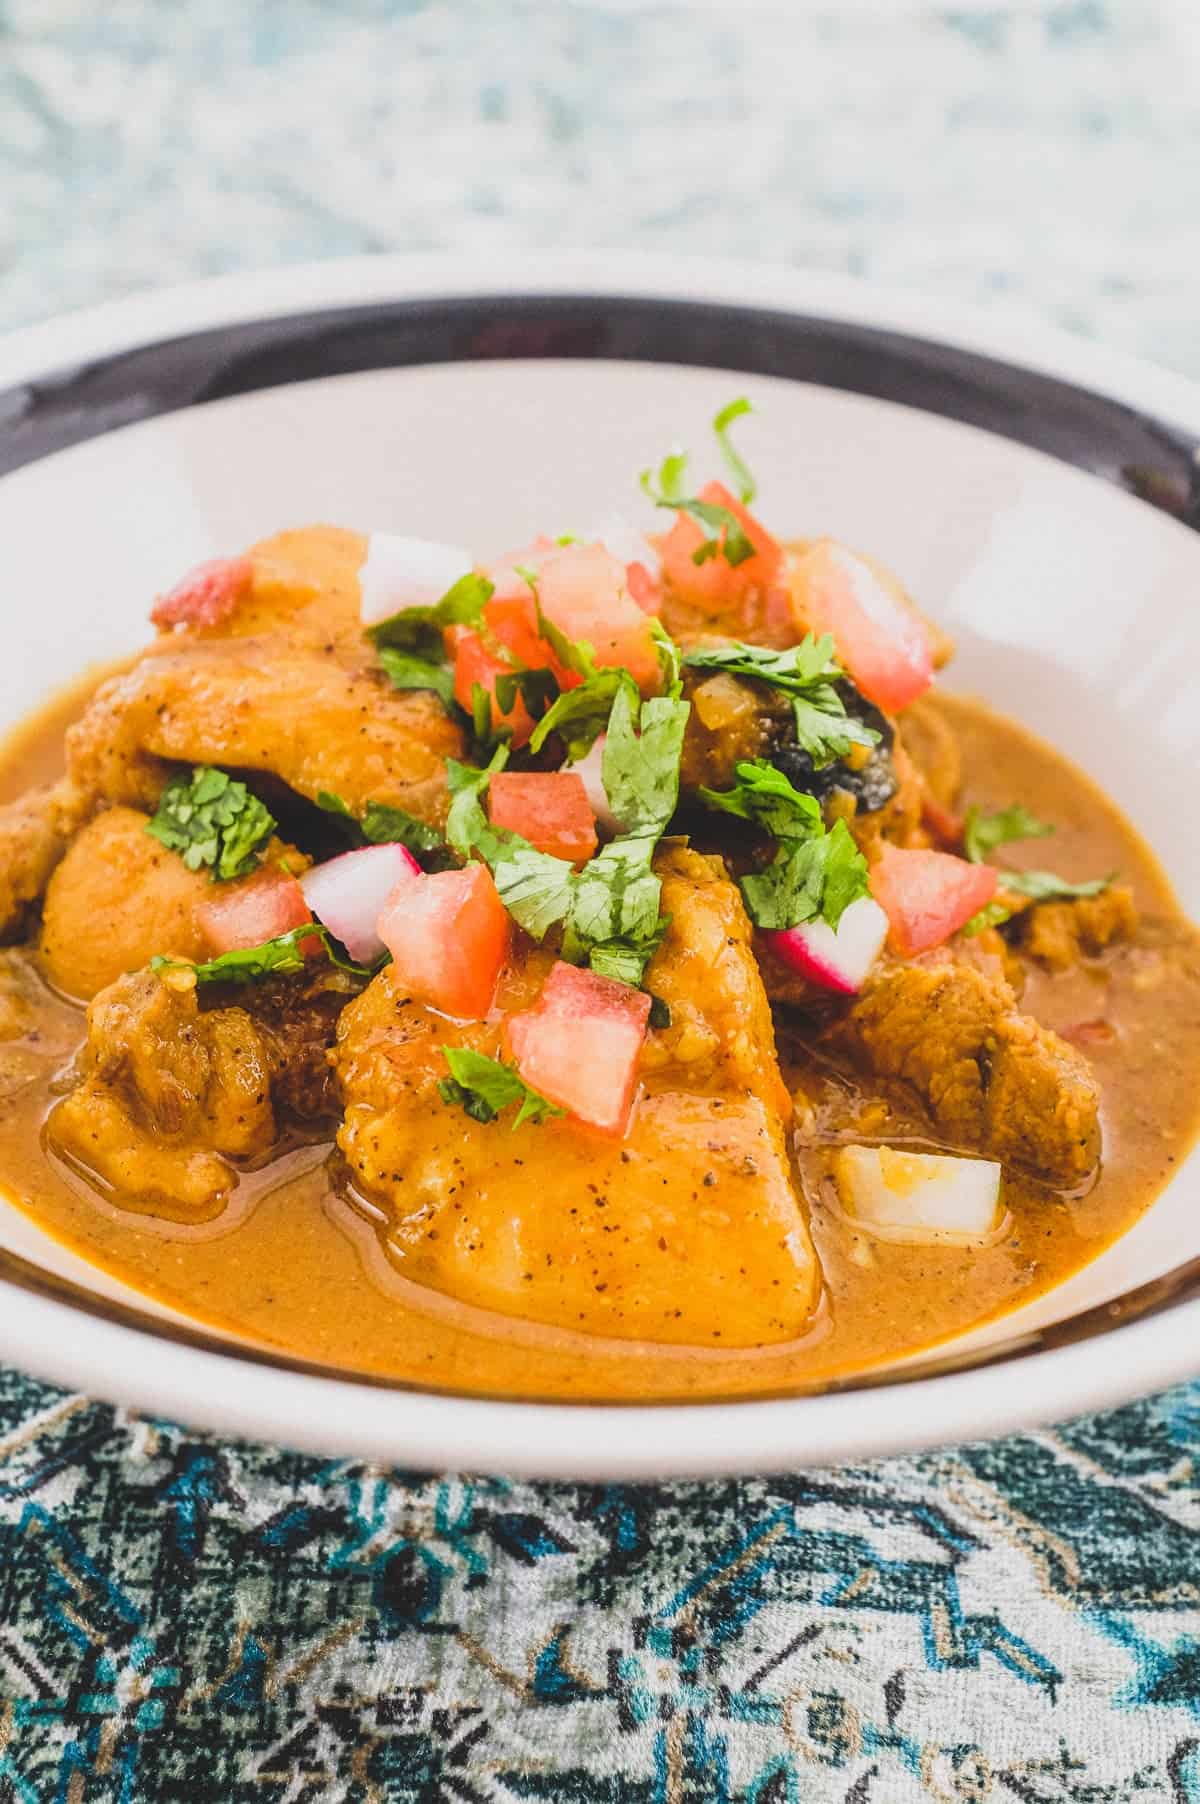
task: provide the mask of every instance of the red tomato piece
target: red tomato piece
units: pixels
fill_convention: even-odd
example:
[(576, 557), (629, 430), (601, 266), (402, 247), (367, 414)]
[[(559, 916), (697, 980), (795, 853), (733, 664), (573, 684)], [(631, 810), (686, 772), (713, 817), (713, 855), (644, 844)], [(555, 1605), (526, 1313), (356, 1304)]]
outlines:
[[(255, 947), (314, 920), (298, 880), (279, 870), (263, 869), (245, 878), (214, 886), (209, 896), (195, 908), (197, 926), (215, 954)], [(322, 943), (316, 935), (301, 942), (305, 956), (318, 956), (322, 950)]]
[(557, 549), (540, 565), (539, 596), (544, 616), (570, 639), (591, 645), (597, 666), (625, 666), (644, 693), (659, 687), (660, 666), (650, 619), (627, 590), (625, 566), (600, 544), (573, 544)]
[(507, 1038), (522, 1077), (536, 1090), (583, 1121), (607, 1133), (622, 1135), (628, 1126), (636, 1089), (638, 1064), (652, 1001), (645, 992), (560, 961), (554, 965), (534, 1008), (508, 1017)]
[(503, 771), (492, 777), (489, 786), (489, 813), (493, 824), (519, 834), (538, 849), (577, 864), (589, 859), (598, 847), (595, 820), (582, 778), (576, 772), (518, 773)]
[(450, 1016), (465, 1020), (483, 1020), (491, 1007), (496, 985), (511, 944), (511, 923), (489, 871), (481, 864), (468, 864), (464, 869), (419, 876), (399, 887), (379, 917), (378, 933), (393, 957), (392, 977), (401, 990)]
[(657, 614), (661, 605), (661, 585), (647, 565), (639, 560), (631, 562), (626, 566), (626, 586), (631, 597), (644, 612), (651, 615)]
[(661, 542), (660, 551), (664, 581), (677, 595), (708, 612), (718, 613), (741, 602), (751, 588), (766, 588), (777, 578), (783, 556), (779, 544), (722, 483), (713, 480), (700, 491), (699, 499), (726, 509), (734, 515), (755, 548), (753, 555), (737, 565), (730, 565), (721, 554), (697, 565), (693, 556), (706, 540), (717, 535), (723, 545), (725, 532), (716, 533), (683, 512)]
[(581, 676), (565, 667), (559, 660), (551, 645), (539, 635), (536, 604), (532, 591), (525, 585), (524, 593), (493, 597), (484, 607), (483, 620), (486, 633), (512, 655), (517, 665), (528, 669), (549, 668), (562, 688), (576, 687), (582, 680)]
[(454, 658), (454, 694), (461, 707), (470, 715), (473, 711), (475, 685), (481, 685), (491, 698), (492, 723), (494, 727), (505, 726), (511, 730), (513, 745), (518, 748), (526, 744), (534, 729), (534, 721), (519, 690), (515, 695), (512, 708), (506, 713), (501, 709), (495, 693), (497, 678), (514, 673), (514, 665), (491, 650), (476, 631), (463, 625), (447, 628), (445, 635), (447, 646)]
[(253, 565), (248, 557), (210, 560), (197, 566), (165, 595), (157, 600), (151, 612), (151, 621), (161, 629), (181, 625), (208, 629), (224, 623), (232, 614), (253, 580)]
[(543, 534), (527, 545), (502, 557), (486, 569), (485, 574), (494, 586), (495, 598), (530, 597), (529, 585), (520, 570), (539, 570), (546, 557), (558, 549), (555, 541)]
[(797, 614), (814, 633), (831, 633), (839, 659), (865, 697), (887, 711), (895, 712), (909, 704), (930, 685), (933, 667), (932, 648), (924, 622), (896, 580), (880, 566), (828, 538), (816, 542), (797, 562), (792, 573), (792, 592)]
[(995, 897), (1000, 877), (995, 867), (973, 863), (948, 853), (924, 849), (902, 849), (888, 845), (869, 873), (870, 890), (889, 918), (889, 939), (902, 956), (910, 957), (943, 943)]

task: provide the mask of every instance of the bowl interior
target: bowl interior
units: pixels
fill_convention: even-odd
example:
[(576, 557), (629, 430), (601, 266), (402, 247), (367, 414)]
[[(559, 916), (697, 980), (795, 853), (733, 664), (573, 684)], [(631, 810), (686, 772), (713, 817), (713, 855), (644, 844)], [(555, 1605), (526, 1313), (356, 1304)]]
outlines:
[[(0, 662), (0, 729), (7, 728), (86, 665), (119, 657), (145, 639), (147, 603), (193, 562), (288, 526), (320, 520), (462, 542), (484, 557), (546, 530), (598, 530), (616, 519), (650, 526), (653, 511), (639, 494), (636, 474), (679, 440), (706, 458), (712, 413), (732, 395), (747, 392), (757, 409), (741, 440), (761, 477), (760, 512), (784, 535), (828, 532), (880, 557), (960, 642), (947, 686), (981, 696), (1050, 739), (1101, 783), (1136, 821), (1168, 869), (1185, 908), (1200, 916), (1200, 838), (1180, 828), (1190, 817), (1200, 735), (1195, 673), (1200, 664), (1200, 535), (1108, 483), (1007, 438), (883, 400), (790, 380), (668, 365), (543, 359), (435, 364), (305, 381), (218, 401), (124, 428), (26, 466), (0, 480), (6, 655)], [(1053, 1293), (957, 1343), (965, 1351), (1069, 1316), (1160, 1277), (1200, 1250), (1195, 1154), (1130, 1234)], [(108, 1296), (133, 1295), (60, 1247), (17, 1211), (0, 1210), (0, 1245)]]

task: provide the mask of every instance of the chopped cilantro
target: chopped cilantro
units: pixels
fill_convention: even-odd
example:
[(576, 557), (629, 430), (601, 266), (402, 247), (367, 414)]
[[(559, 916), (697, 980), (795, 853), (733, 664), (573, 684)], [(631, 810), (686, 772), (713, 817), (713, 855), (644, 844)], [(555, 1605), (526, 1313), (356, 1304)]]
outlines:
[(598, 670), (577, 687), (562, 692), (538, 722), (529, 740), (529, 750), (537, 755), (551, 733), (558, 733), (566, 746), (568, 763), (576, 763), (583, 757), (606, 728), (616, 694), (621, 687), (628, 689), (636, 700), (637, 690), (628, 672), (618, 667), (606, 667)]
[(546, 667), (515, 669), (496, 678), (494, 690), (497, 705), (502, 714), (511, 714), (519, 694), (529, 713), (536, 719), (558, 695), (558, 683), (552, 671)]
[(970, 861), (980, 863), (985, 861), (989, 853), (1001, 845), (1015, 841), (1048, 836), (1055, 832), (1054, 826), (1042, 821), (1019, 803), (987, 816), (974, 806), (968, 808), (964, 829), (964, 851)]
[(356, 844), (400, 843), (413, 853), (430, 853), (440, 850), (445, 842), (436, 828), (401, 809), (373, 800), (367, 802), (361, 819), (357, 818), (343, 799), (332, 792), (320, 791), (317, 797), (317, 807), (339, 818)]
[(1093, 897), (1103, 892), (1116, 879), (1115, 871), (1103, 877), (1075, 883), (1064, 879), (1054, 873), (1036, 870), (1014, 871), (1005, 869), (1000, 872), (1001, 887), (1038, 902), (1057, 899), (1076, 899)]
[(428, 690), (436, 694), (445, 708), (450, 709), (454, 702), (454, 680), (452, 670), (443, 662), (439, 663), (384, 644), (379, 651), (379, 660), (393, 687), (398, 690)]
[(966, 922), (961, 931), (965, 937), (972, 937), (990, 927), (998, 927), (1012, 918), (1013, 911), (1004, 903), (994, 899), (978, 911)]
[(729, 428), (735, 420), (753, 412), (748, 398), (738, 397), (720, 410), (713, 420), (713, 430), (741, 503), (748, 506), (753, 502), (757, 493), (757, 484), (747, 465), (729, 438)]
[(487, 768), (482, 770), (447, 759), (447, 773), (452, 798), (447, 821), (447, 837), (452, 848), (464, 858), (476, 854), (489, 866), (506, 909), (531, 936), (541, 941), (552, 927), (564, 919), (569, 909), (575, 876), (573, 864), (538, 850), (516, 832), (494, 827), (486, 815), (482, 798), (491, 777), (507, 763), (507, 747), (501, 745)]
[(340, 952), (328, 930), (316, 922), (297, 927), (284, 934), (253, 947), (236, 949), (196, 964), (158, 956), (151, 959), (151, 968), (157, 971), (171, 970), (192, 971), (197, 983), (243, 983), (257, 981), (269, 976), (294, 974), (308, 967), (304, 943), (315, 938), (320, 940), (331, 963), (339, 969), (358, 976), (369, 977), (375, 969), (352, 962)]
[(805, 838), (823, 831), (821, 807), (814, 797), (797, 790), (783, 774), (764, 760), (740, 762), (735, 766), (736, 787), (724, 792), (702, 787), (696, 792), (709, 807), (726, 812), (753, 823), (777, 839)]
[(457, 624), (474, 625), (479, 619), (495, 588), (489, 580), (474, 571), (459, 579), (436, 604), (416, 606), (401, 610), (367, 629), (367, 633), (378, 648), (389, 647), (408, 652), (435, 663), (443, 657), (443, 630)]
[(613, 699), (602, 760), (602, 782), (621, 835), (659, 838), (674, 813), (678, 801), (680, 757), (691, 704), (681, 699), (664, 696), (647, 699), (638, 708), (636, 694), (631, 685), (621, 686)]
[(761, 681), (791, 696), (797, 743), (819, 770), (846, 756), (854, 745), (872, 748), (881, 740), (879, 732), (848, 715), (843, 701), (833, 684), (845, 674), (833, 656), (833, 639), (827, 634), (818, 639), (809, 633), (798, 645), (783, 651), (737, 642), (725, 645), (697, 647), (684, 653), (683, 664), (692, 669), (723, 671), (735, 676)]
[(741, 878), (741, 887), (751, 919), (762, 929), (783, 929), (822, 918), (835, 931), (847, 906), (868, 892), (866, 861), (843, 820), (837, 820), (831, 830), (803, 840), (783, 840), (772, 864), (762, 871)]
[(514, 1130), (526, 1121), (541, 1123), (551, 1117), (562, 1117), (566, 1111), (543, 1096), (526, 1083), (515, 1068), (469, 1048), (444, 1045), (442, 1050), (452, 1075), (438, 1082), (439, 1094), (448, 1105), (460, 1105), (469, 1117), (482, 1123), (493, 1121), (501, 1111), (516, 1101), (521, 1105), (511, 1126)]
[(243, 783), (210, 766), (198, 766), (190, 774), (178, 773), (165, 787), (156, 812), (146, 830), (169, 849), (179, 853), (189, 870), (211, 867), (214, 880), (232, 880), (249, 874), (260, 862), (262, 849), (277, 825), (275, 819)]

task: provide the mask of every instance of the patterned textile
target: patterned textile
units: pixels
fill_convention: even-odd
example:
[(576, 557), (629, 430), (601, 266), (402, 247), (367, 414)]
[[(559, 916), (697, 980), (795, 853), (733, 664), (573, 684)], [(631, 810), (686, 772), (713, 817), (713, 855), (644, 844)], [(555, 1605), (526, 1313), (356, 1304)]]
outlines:
[(11, 1377), (0, 1383), (0, 1797), (5, 1803), (308, 1804), (516, 1804), (930, 1804), (1187, 1804), (1200, 1798), (1200, 1390), (1185, 1389), (1053, 1432), (831, 1472), (652, 1488), (546, 1485), (386, 1471), (216, 1441)]

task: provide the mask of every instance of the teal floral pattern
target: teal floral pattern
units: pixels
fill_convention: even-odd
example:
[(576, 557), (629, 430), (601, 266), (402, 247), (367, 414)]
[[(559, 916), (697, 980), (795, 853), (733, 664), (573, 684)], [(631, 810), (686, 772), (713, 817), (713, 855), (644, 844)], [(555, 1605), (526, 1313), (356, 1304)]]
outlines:
[(836, 1471), (660, 1487), (534, 1485), (463, 1476), (427, 1476), (220, 1442), (9, 1376), (0, 1387), (0, 1798), (7, 1803), (269, 1804), (321, 1800), (410, 1804), (805, 1804), (1009, 1804), (1195, 1804), (1200, 1792), (1200, 1400), (1188, 1389), (1050, 1432)]

